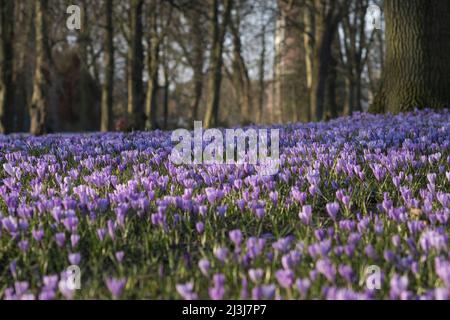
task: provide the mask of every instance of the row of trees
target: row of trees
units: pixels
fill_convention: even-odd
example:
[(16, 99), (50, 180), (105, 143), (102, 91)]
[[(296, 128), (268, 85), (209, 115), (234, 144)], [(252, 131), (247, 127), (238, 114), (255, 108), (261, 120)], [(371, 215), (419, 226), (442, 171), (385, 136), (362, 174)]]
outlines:
[[(27, 2), (0, 0), (0, 132), (29, 131), (35, 135), (53, 131), (70, 131), (167, 128), (183, 125), (187, 126), (194, 120), (203, 120), (206, 127), (261, 122), (317, 121), (368, 109), (375, 112), (402, 111), (415, 107), (447, 107), (450, 99), (450, 62), (447, 53), (450, 46), (450, 4), (444, 1), (412, 0), (210, 0), (126, 0), (78, 1), (81, 12), (81, 30), (70, 31), (66, 26), (68, 0), (35, 0)], [(374, 28), (368, 10), (372, 4), (385, 8), (386, 32)]]

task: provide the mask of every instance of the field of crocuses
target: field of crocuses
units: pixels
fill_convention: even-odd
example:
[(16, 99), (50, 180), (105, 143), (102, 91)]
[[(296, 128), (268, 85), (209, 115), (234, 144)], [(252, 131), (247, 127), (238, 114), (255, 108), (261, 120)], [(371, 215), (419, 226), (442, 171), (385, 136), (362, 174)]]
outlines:
[[(280, 125), (280, 170), (275, 176), (258, 176), (251, 165), (175, 165), (168, 160), (173, 145), (170, 132), (150, 132), (91, 134), (57, 134), (40, 137), (24, 136), (0, 136), (0, 298), (9, 299), (348, 299), (448, 299), (450, 295), (449, 217), (450, 213), (450, 113), (447, 109), (437, 113), (425, 110), (396, 116), (360, 114), (323, 123)], [(367, 287), (365, 274), (367, 266), (378, 266), (380, 271), (380, 289)], [(67, 285), (70, 276), (66, 270), (71, 265), (78, 265), (81, 275), (80, 290)]]

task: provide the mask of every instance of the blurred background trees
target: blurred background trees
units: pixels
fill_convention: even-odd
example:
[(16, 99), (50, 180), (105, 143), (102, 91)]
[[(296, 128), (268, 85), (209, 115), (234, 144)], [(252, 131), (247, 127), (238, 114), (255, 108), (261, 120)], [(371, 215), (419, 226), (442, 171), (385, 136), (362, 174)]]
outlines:
[[(24, 1), (0, 0), (0, 132), (28, 132), (39, 134), (56, 131), (90, 131), (164, 129), (193, 126), (193, 120), (202, 120), (205, 127), (245, 125), (253, 123), (283, 123), (301, 121), (320, 121), (361, 111), (402, 111), (417, 107), (446, 107), (449, 100), (450, 62), (447, 54), (450, 41), (450, 7), (444, 0), (431, 4), (426, 0), (125, 0), (74, 1), (56, 0), (40, 0)], [(81, 8), (81, 30), (71, 30), (66, 26), (67, 8), (72, 3)], [(386, 11), (380, 18), (381, 29), (374, 28), (377, 17), (374, 5)], [(386, 38), (384, 29), (384, 15), (386, 20)]]

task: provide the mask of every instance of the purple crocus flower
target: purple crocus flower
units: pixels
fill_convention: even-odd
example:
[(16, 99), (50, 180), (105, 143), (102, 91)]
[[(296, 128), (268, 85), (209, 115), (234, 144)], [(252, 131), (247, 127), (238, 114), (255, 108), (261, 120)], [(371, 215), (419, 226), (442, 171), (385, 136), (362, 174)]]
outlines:
[(198, 211), (199, 209), (199, 213), (201, 216), (205, 216), (208, 210), (208, 207), (203, 205), (201, 205), (200, 207), (199, 205)]
[(347, 265), (339, 265), (338, 270), (339, 274), (349, 283), (352, 283), (354, 279), (354, 274), (352, 269), (351, 266)]
[(284, 269), (293, 269), (297, 266), (300, 261), (301, 257), (301, 253), (295, 250), (291, 250), (288, 254), (283, 255), (281, 259), (282, 265)]
[(79, 264), (81, 259), (81, 255), (78, 253), (70, 253), (68, 257), (69, 261), (72, 265), (77, 265)]
[(306, 296), (311, 285), (311, 281), (307, 278), (303, 278), (305, 279), (297, 279), (297, 281), (295, 283), (297, 289), (302, 297), (304, 297)]
[(439, 257), (435, 257), (435, 269), (436, 273), (439, 277), (444, 283), (447, 287), (447, 288), (450, 287), (450, 262)]
[(29, 287), (29, 283), (26, 281), (16, 281), (14, 284), (14, 286), (15, 292), (17, 296), (20, 296), (24, 294), (28, 291)]
[(107, 227), (108, 233), (112, 240), (113, 239), (114, 241), (115, 237), (116, 225), (113, 220), (108, 220), (107, 223)]
[(63, 224), (65, 227), (67, 231), (71, 232), (75, 232), (77, 228), (78, 224), (78, 220), (77, 217), (73, 216), (66, 217), (68, 218), (63, 219)]
[(78, 247), (77, 246), (80, 239), (80, 236), (77, 234), (72, 234), (70, 238), (71, 242), (71, 244), (72, 248)]
[(196, 223), (196, 229), (199, 234), (202, 234), (204, 231), (204, 223), (200, 221)]
[(425, 252), (429, 252), (432, 249), (439, 251), (448, 249), (447, 248), (448, 237), (444, 234), (441, 234), (434, 230), (428, 230), (430, 231), (425, 231), (421, 236), (420, 240), (420, 244), (422, 248)]
[(265, 215), (265, 208), (261, 207), (258, 207), (254, 209), (255, 215), (258, 219), (262, 219)]
[(311, 222), (312, 214), (312, 210), (311, 206), (307, 205), (305, 205), (304, 207), (303, 205), (301, 212), (300, 210), (299, 216), (300, 220), (306, 225), (309, 225)]
[(7, 174), (14, 178), (15, 176), (15, 170), (10, 163), (4, 163), (3, 166), (4, 169)]
[(443, 300), (445, 301), (450, 300), (450, 290), (447, 288), (436, 288), (434, 291), (435, 299), (438, 300)]
[(244, 199), (240, 199), (236, 201), (236, 204), (241, 212), (243, 212), (245, 208), (246, 203)]
[(348, 208), (350, 207), (350, 200), (351, 200), (349, 196), (343, 196), (342, 199), (342, 201), (345, 207)]
[(281, 252), (285, 252), (289, 250), (289, 247), (293, 239), (292, 237), (286, 237), (278, 240), (272, 244), (272, 247), (276, 250)]
[(9, 265), (10, 272), (13, 277), (16, 277), (17, 275), (17, 261), (15, 260), (13, 260)]
[(100, 228), (98, 229), (97, 230), (97, 235), (101, 242), (102, 241), (106, 238), (105, 237), (107, 232), (105, 228)]
[(220, 201), (220, 200), (223, 196), (223, 192), (219, 190), (217, 190), (213, 188), (206, 188), (205, 190), (207, 198), (211, 205), (213, 205), (216, 201)]
[(204, 276), (208, 276), (208, 273), (210, 268), (210, 264), (209, 260), (205, 259), (201, 259), (198, 264), (200, 270)]
[(115, 256), (116, 260), (120, 263), (122, 262), (125, 254), (124, 255), (124, 251), (117, 251), (115, 254)]
[(394, 261), (395, 257), (395, 253), (390, 250), (385, 250), (383, 255), (386, 261), (390, 262)]
[(391, 278), (390, 285), (390, 295), (391, 299), (396, 299), (401, 298), (403, 293), (404, 294), (407, 290), (409, 281), (406, 275), (402, 276), (396, 274)]
[(219, 273), (220, 274), (214, 274), (213, 279), (214, 285), (217, 286), (224, 286), (225, 284), (225, 277), (224, 275)]
[(288, 289), (289, 288), (293, 285), (294, 281), (294, 274), (292, 270), (291, 270), (282, 269), (275, 272), (275, 276), (277, 280), (281, 287)]
[(307, 198), (307, 194), (304, 192), (299, 191), (298, 189), (294, 187), (291, 191), (291, 192), (293, 199), (301, 204), (304, 204)]
[(44, 235), (44, 230), (42, 229), (38, 229), (36, 230), (32, 230), (32, 235), (34, 239), (38, 242), (39, 242), (43, 239)]
[(371, 245), (369, 244), (365, 247), (364, 251), (367, 256), (372, 259), (376, 259), (377, 257), (376, 251), (374, 247)]
[(65, 240), (66, 238), (64, 233), (59, 233), (55, 234), (55, 240), (57, 244), (59, 247), (63, 247), (65, 243)]
[(264, 274), (264, 273), (263, 269), (259, 268), (255, 269), (249, 269), (248, 273), (251, 280), (255, 283), (259, 283), (261, 280)]
[(56, 292), (53, 290), (43, 289), (39, 294), (38, 299), (41, 300), (54, 300), (56, 296)]
[(29, 244), (28, 240), (21, 240), (18, 244), (19, 249), (23, 252), (27, 252), (29, 248)]
[(276, 206), (278, 202), (278, 192), (276, 191), (272, 191), (269, 193), (269, 197), (272, 202), (274, 206)]
[(334, 265), (332, 264), (330, 260), (326, 259), (321, 259), (316, 262), (316, 270), (323, 275), (324, 275), (327, 280), (331, 282), (334, 282), (336, 274), (336, 269)]
[(7, 217), (2, 219), (2, 223), (4, 228), (11, 234), (16, 233), (17, 231), (18, 226), (17, 219), (11, 216), (9, 216)]
[(243, 239), (242, 232), (238, 229), (234, 229), (236, 230), (231, 230), (229, 233), (229, 237), (232, 242), (233, 242), (236, 247), (239, 247)]
[(248, 298), (248, 283), (247, 278), (243, 277), (241, 283), (241, 288), (240, 299), (244, 300)]
[(274, 298), (276, 288), (275, 285), (271, 284), (269, 285), (265, 285), (257, 286), (252, 289), (252, 299), (255, 300), (270, 300)]
[(58, 284), (58, 276), (56, 275), (49, 275), (43, 277), (43, 283), (45, 288), (48, 289), (56, 289), (56, 288)]
[(127, 282), (127, 278), (116, 279), (118, 278), (108, 278), (105, 282), (107, 287), (114, 299), (118, 299), (121, 295), (123, 290), (124, 289)]
[(218, 287), (214, 286), (208, 290), (210, 298), (213, 300), (222, 300), (225, 293), (225, 289), (222, 287)]
[(331, 218), (332, 220), (336, 220), (337, 215), (339, 211), (339, 204), (335, 202), (331, 203), (326, 204), (326, 208), (327, 212)]
[(227, 260), (228, 254), (228, 250), (229, 249), (221, 247), (223, 248), (218, 248), (214, 249), (214, 254), (217, 259), (223, 262), (225, 262)]
[(395, 247), (399, 247), (401, 243), (401, 237), (398, 235), (393, 235), (391, 239), (393, 244)]
[(262, 238), (250, 237), (247, 241), (246, 246), (247, 244), (247, 253), (249, 257), (253, 259), (262, 254), (266, 241), (266, 240)]
[(218, 215), (222, 217), (225, 216), (226, 212), (227, 212), (228, 206), (226, 205), (221, 205), (223, 206), (219, 206), (218, 205), (217, 210)]
[(223, 274), (215, 274), (213, 277), (214, 286), (208, 290), (209, 294), (209, 295), (212, 300), (222, 300), (225, 293), (225, 287), (224, 289), (225, 282), (225, 278)]
[(177, 284), (176, 287), (177, 292), (182, 296), (184, 300), (196, 300), (198, 299), (198, 295), (193, 291), (194, 287), (194, 283), (192, 282), (187, 282), (189, 283), (181, 284)]

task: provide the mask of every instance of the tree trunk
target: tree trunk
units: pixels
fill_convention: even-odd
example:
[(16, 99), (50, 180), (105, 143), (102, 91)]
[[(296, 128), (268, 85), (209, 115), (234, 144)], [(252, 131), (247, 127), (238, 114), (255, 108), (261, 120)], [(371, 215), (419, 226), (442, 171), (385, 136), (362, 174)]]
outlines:
[(49, 67), (49, 62), (50, 54), (48, 44), (48, 36), (47, 23), (46, 19), (48, 15), (48, 0), (37, 0), (35, 3), (35, 27), (36, 49), (36, 59), (33, 84), (33, 92), (29, 108), (30, 116), (30, 133), (36, 135), (44, 134), (48, 131), (47, 116), (48, 116), (49, 100), (48, 94), (49, 90), (49, 80), (50, 76)]
[(344, 108), (344, 115), (351, 115), (353, 112), (353, 108), (355, 104), (355, 84), (351, 76), (349, 76), (345, 79), (346, 93), (346, 98)]
[(164, 118), (164, 122), (163, 126), (166, 131), (168, 129), (168, 125), (169, 105), (169, 81), (168, 77), (165, 76), (164, 83), (164, 89), (163, 108)]
[(353, 15), (347, 14), (343, 19), (343, 28), (344, 37), (343, 46), (346, 58), (342, 63), (345, 65), (347, 73), (346, 85), (348, 94), (344, 110), (344, 114), (349, 115), (356, 111), (361, 111), (362, 89), (361, 77), (365, 64), (363, 57), (364, 51), (368, 50), (365, 33), (366, 23), (365, 18), (368, 6), (368, 0), (361, 0), (354, 3), (352, 7)]
[(381, 87), (370, 109), (373, 112), (389, 112), (396, 113), (411, 110), (415, 108), (435, 108), (448, 107), (450, 103), (450, 25), (449, 21), (450, 13), (450, 1), (433, 1), (432, 5), (429, 0), (385, 0), (387, 54), (382, 77)]
[(328, 68), (329, 70), (329, 75), (327, 83), (328, 107), (328, 109), (326, 115), (326, 119), (335, 118), (336, 118), (338, 114), (336, 96), (337, 72), (337, 60), (332, 56), (330, 60), (330, 63)]
[(130, 27), (131, 33), (131, 43), (128, 54), (129, 63), (128, 80), (128, 114), (133, 120), (134, 129), (140, 130), (144, 127), (143, 118), (143, 82), (142, 78), (143, 74), (143, 50), (142, 39), (143, 35), (142, 16), (142, 9), (144, 2), (143, 0), (131, 0), (131, 23)]
[(159, 8), (155, 2), (150, 8), (149, 19), (150, 34), (148, 42), (147, 65), (148, 73), (148, 78), (145, 109), (145, 129), (148, 130), (155, 129), (157, 125), (156, 119), (157, 115), (157, 97), (156, 97), (158, 89), (158, 73), (160, 61), (160, 43), (163, 39), (163, 35), (160, 35), (158, 29), (157, 17)]
[[(313, 62), (314, 39), (315, 29), (314, 15), (311, 11), (310, 7), (306, 6), (303, 10), (304, 13), (303, 20), (305, 27), (303, 36), (305, 52), (305, 59), (306, 85), (308, 92), (312, 92)], [(305, 118), (307, 121), (311, 121), (311, 110), (310, 105), (311, 93), (307, 99), (308, 107), (307, 114)]]
[(28, 122), (29, 118), (29, 100), (30, 96), (29, 92), (33, 88), (28, 85), (33, 79), (32, 71), (27, 65), (27, 55), (32, 46), (34, 49), (34, 34), (30, 31), (34, 30), (34, 20), (31, 18), (33, 10), (27, 10), (30, 4), (25, 2), (20, 2), (16, 7), (18, 11), (18, 15), (15, 22), (15, 26), (21, 26), (21, 32), (14, 35), (14, 46), (21, 49), (16, 51), (14, 62), (14, 68), (13, 81), (15, 89), (14, 104), (14, 113), (15, 119), (12, 131), (15, 132), (24, 132), (29, 130), (29, 126)]
[[(157, 124), (156, 122), (157, 112), (157, 97), (158, 85), (159, 53), (159, 45), (155, 44), (151, 44), (152, 48), (150, 50), (152, 51), (149, 53), (148, 62), (149, 78), (147, 86), (146, 104), (145, 113), (145, 120), (146, 118), (145, 129), (148, 130), (155, 129)], [(156, 39), (153, 40), (156, 41)]]
[(325, 107), (325, 101), (326, 85), (328, 77), (328, 68), (331, 58), (331, 51), (333, 35), (327, 27), (322, 30), (320, 35), (316, 36), (316, 46), (313, 60), (312, 77), (310, 103), (310, 112), (312, 121), (321, 121), (323, 118)]
[(168, 125), (169, 105), (169, 89), (170, 85), (169, 74), (169, 67), (167, 57), (167, 43), (164, 44), (163, 57), (163, 62), (162, 60), (164, 78), (163, 91), (164, 89), (163, 104), (163, 127), (166, 131), (168, 129)]
[(265, 92), (266, 88), (265, 83), (265, 71), (266, 49), (266, 39), (265, 35), (266, 27), (264, 23), (262, 27), (261, 38), (261, 50), (259, 62), (259, 77), (258, 82), (259, 82), (258, 105), (258, 122), (263, 124), (264, 120), (264, 110)]
[(199, 10), (194, 9), (189, 17), (193, 34), (193, 44), (194, 58), (193, 65), (194, 95), (194, 99), (192, 107), (192, 121), (198, 120), (199, 114), (198, 116), (199, 108), (203, 92), (203, 82), (204, 78), (203, 74), (204, 62), (204, 44), (201, 25)]
[(107, 131), (112, 130), (113, 92), (114, 70), (114, 49), (113, 38), (114, 34), (113, 25), (113, 0), (105, 0), (106, 29), (105, 36), (104, 64), (105, 68), (105, 77), (102, 90), (101, 117), (101, 131)]
[(314, 46), (312, 62), (312, 71), (310, 97), (310, 112), (312, 121), (322, 121), (325, 109), (325, 98), (329, 67), (330, 62), (332, 58), (332, 46), (335, 36), (338, 24), (342, 18), (346, 6), (345, 2), (340, 2), (332, 0), (313, 0), (309, 3), (313, 5), (315, 26), (314, 29)]
[(247, 125), (251, 123), (251, 108), (252, 104), (251, 93), (251, 84), (246, 64), (242, 55), (241, 42), (240, 34), (239, 29), (240, 22), (239, 21), (239, 17), (237, 17), (236, 21), (230, 24), (231, 29), (233, 36), (233, 79), (234, 85), (236, 89), (238, 102), (241, 113), (241, 117), (240, 121), (241, 125)]
[(233, 0), (225, 0), (225, 6), (221, 25), (219, 21), (219, 0), (213, 0), (212, 7), (212, 43), (210, 59), (210, 68), (211, 74), (208, 83), (208, 96), (204, 121), (205, 128), (209, 128), (213, 126), (217, 126), (219, 121), (219, 116), (220, 94), (222, 77), (223, 53), (223, 44), (226, 31), (230, 17)]
[(11, 132), (13, 128), (13, 105), (14, 95), (13, 72), (13, 56), (14, 54), (13, 49), (14, 27), (14, 1), (0, 0), (0, 21), (2, 32), (0, 42), (0, 134)]
[(82, 6), (82, 16), (81, 33), (78, 42), (81, 60), (80, 69), (80, 111), (76, 110), (79, 115), (79, 119), (80, 119), (78, 127), (82, 130), (86, 130), (90, 129), (90, 115), (89, 109), (93, 106), (89, 105), (90, 99), (90, 84), (88, 62), (88, 46), (90, 39), (89, 25), (88, 12), (88, 7), (87, 0), (84, 0), (81, 2)]

